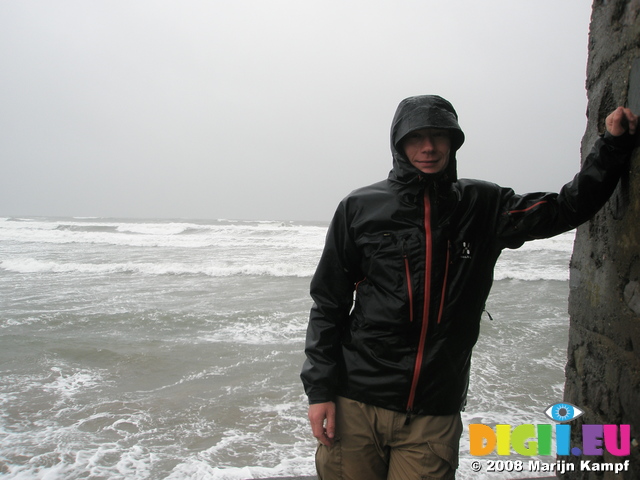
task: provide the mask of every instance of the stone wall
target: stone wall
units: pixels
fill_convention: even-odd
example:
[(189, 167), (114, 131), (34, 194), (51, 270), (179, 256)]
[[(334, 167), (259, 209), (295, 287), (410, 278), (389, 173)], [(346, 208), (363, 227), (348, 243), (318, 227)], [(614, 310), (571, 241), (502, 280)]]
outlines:
[[(640, 440), (640, 148), (634, 152), (629, 173), (620, 182), (612, 198), (593, 220), (578, 229), (571, 265), (569, 306), (570, 328), (565, 390), (565, 400), (583, 409), (586, 414), (572, 423), (572, 445), (581, 445), (582, 437), (579, 432), (582, 424), (630, 424), (633, 443), (629, 471), (623, 474), (584, 472), (567, 473), (563, 478), (606, 479), (640, 479), (640, 451), (636, 443)], [(627, 105), (640, 115), (640, 0), (594, 0), (591, 20), (587, 73), (588, 123), (582, 144), (583, 160), (599, 133), (604, 132), (604, 119), (617, 105)], [(616, 462), (622, 460), (605, 453), (604, 457), (583, 457), (596, 462)]]

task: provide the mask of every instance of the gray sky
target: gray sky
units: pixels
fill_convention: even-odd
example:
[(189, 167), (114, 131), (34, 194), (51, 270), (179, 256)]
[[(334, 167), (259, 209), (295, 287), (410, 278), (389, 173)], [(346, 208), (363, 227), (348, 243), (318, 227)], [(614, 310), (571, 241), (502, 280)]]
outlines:
[(0, 1), (0, 216), (35, 215), (287, 220), (329, 220), (339, 200), (355, 188), (386, 178), (391, 165), (388, 128), (398, 102), (406, 96), (435, 93), (448, 99), (456, 106), (467, 141), (458, 154), (459, 176), (490, 180), (521, 192), (558, 189), (578, 170), (587, 101), (584, 87), (591, 5), (586, 0), (354, 0), (55, 0)]

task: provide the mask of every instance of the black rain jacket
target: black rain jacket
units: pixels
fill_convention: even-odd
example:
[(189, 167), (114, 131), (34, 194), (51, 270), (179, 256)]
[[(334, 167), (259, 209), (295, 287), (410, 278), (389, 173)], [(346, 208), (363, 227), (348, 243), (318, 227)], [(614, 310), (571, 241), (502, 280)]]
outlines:
[[(519, 248), (525, 241), (549, 237), (571, 229), (591, 218), (610, 197), (631, 154), (632, 136), (613, 137), (608, 134), (598, 140), (576, 177), (557, 193), (532, 193), (518, 196), (512, 190), (484, 181), (457, 179), (455, 152), (465, 139), (450, 102), (434, 95), (408, 98), (399, 105), (390, 133), (394, 167), (386, 180), (351, 192), (339, 205), (328, 231), (325, 247), (311, 283), (312, 306), (306, 341), (306, 357), (301, 376), (310, 404), (333, 401), (337, 395), (395, 411), (433, 415), (455, 414), (465, 407), (472, 349), (478, 337), (481, 316), (492, 285), (494, 266), (503, 248)], [(398, 144), (407, 133), (426, 126), (450, 129), (453, 144), (449, 165), (438, 175), (426, 175), (410, 164)]]

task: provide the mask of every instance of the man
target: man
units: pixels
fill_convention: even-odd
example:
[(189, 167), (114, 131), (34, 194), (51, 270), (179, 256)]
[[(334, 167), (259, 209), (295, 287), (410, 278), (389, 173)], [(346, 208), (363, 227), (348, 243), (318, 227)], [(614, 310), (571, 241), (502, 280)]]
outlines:
[(620, 107), (606, 118), (607, 133), (597, 141), (578, 175), (558, 193), (517, 195), (511, 190), (487, 182), (457, 178), (455, 155), (465, 138), (453, 106), (439, 96), (415, 96), (400, 102), (390, 130), (393, 168), (386, 180), (354, 191), (340, 203), (328, 231), (325, 248), (311, 283), (312, 306), (305, 349), (307, 357), (301, 375), (310, 404), (309, 417), (313, 433), (319, 442), (316, 460), (319, 479), (454, 479), (462, 427), (460, 415), (466, 400), (472, 349), (478, 337), (480, 319), (492, 282), (494, 265), (503, 248), (518, 248), (527, 240), (549, 237), (574, 228), (592, 217), (610, 197), (630, 156), (638, 119), (630, 110)]

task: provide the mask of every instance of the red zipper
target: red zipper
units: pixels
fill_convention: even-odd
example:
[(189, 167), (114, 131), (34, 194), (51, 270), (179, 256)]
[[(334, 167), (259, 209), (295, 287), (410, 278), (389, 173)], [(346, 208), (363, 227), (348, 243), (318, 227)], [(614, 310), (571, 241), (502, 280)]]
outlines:
[(507, 214), (523, 213), (535, 208), (540, 205), (543, 204), (547, 203), (547, 201), (543, 200), (542, 200), (524, 209), (508, 211)]
[(408, 257), (405, 251), (403, 251), (403, 255), (404, 261), (408, 295), (409, 305), (409, 321), (413, 322), (414, 318), (413, 297), (413, 289), (411, 279), (411, 275)]
[(424, 202), (424, 218), (425, 240), (425, 266), (424, 289), (424, 299), (422, 321), (419, 343), (415, 361), (413, 377), (407, 405), (407, 424), (409, 421), (409, 416), (412, 411), (423, 359), (429, 320), (430, 294), (431, 278), (432, 256), (431, 208), (428, 191), (425, 191)]

